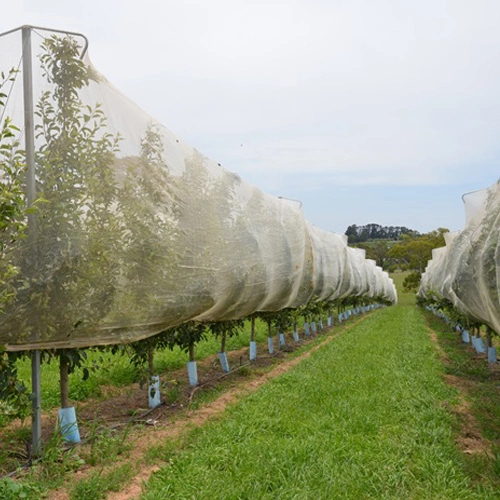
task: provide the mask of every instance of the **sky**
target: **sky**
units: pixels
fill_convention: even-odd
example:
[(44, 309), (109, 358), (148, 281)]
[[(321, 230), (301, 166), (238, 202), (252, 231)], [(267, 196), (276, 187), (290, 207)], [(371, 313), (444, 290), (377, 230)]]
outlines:
[(424, 233), (442, 226), (455, 231), (465, 226), (462, 194), (493, 185), (500, 177), (500, 2), (496, 0), (215, 0), (143, 0), (134, 3), (115, 0), (0, 0), (0, 33), (27, 24), (84, 33), (89, 40), (89, 55), (94, 65), (113, 84), (157, 120), (213, 160), (268, 193), (301, 201), (306, 218), (323, 229), (344, 233), (348, 225), (373, 223), (404, 226)]

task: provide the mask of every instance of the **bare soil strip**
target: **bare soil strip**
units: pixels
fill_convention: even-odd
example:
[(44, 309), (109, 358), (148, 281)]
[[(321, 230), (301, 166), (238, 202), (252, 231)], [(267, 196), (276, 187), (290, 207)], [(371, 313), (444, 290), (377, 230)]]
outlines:
[[(495, 458), (492, 449), (492, 443), (483, 437), (478, 423), (475, 417), (472, 413), (467, 399), (467, 395), (474, 390), (475, 383), (469, 379), (463, 378), (448, 374), (444, 374), (444, 379), (445, 383), (456, 388), (459, 392), (459, 403), (454, 405), (449, 405), (448, 409), (457, 416), (460, 424), (460, 432), (455, 441), (460, 449), (465, 453), (470, 455), (483, 454), (491, 458)], [(445, 363), (451, 362), (448, 357), (440, 345), (436, 334), (431, 328), (426, 327), (430, 337), (437, 350), (441, 360)]]

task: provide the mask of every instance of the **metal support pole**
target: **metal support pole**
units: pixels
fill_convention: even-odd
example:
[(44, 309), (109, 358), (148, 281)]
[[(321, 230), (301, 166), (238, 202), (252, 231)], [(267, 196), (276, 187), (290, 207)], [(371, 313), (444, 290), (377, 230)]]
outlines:
[[(27, 168), (26, 180), (27, 198), (29, 208), (34, 203), (36, 196), (35, 158), (34, 155), (35, 150), (34, 139), (34, 115), (33, 92), (32, 60), (31, 41), (31, 27), (22, 27), (23, 57), (23, 86), (24, 108), (25, 144), (25, 149)], [(34, 213), (28, 215), (28, 230), (31, 244), (35, 242), (37, 235), (36, 218)]]
[[(34, 203), (36, 195), (34, 127), (33, 85), (32, 68), (31, 33), (32, 27), (26, 26), (22, 28), (23, 62), (23, 86), (24, 108), (25, 150), (27, 167), (26, 184), (28, 208)], [(42, 434), (41, 429), (41, 402), (40, 351), (35, 349), (32, 353), (32, 452), (34, 456), (40, 455), (42, 442), (41, 439)], [(34, 246), (36, 242), (37, 235), (36, 218), (34, 213), (28, 214), (28, 233), (30, 244)]]
[(32, 392), (31, 396), (32, 400), (32, 452), (33, 456), (38, 456), (41, 454), (42, 446), (41, 410), (41, 358), (39, 349), (32, 351)]

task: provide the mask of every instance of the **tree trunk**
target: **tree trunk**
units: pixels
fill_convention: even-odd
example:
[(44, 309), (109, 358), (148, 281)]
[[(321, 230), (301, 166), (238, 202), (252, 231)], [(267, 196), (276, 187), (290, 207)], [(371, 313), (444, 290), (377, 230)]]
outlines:
[(222, 334), (221, 347), (220, 351), (221, 353), (225, 352), (226, 346), (226, 341), (227, 333), (225, 332)]
[(251, 320), (251, 334), (250, 341), (255, 341), (255, 317), (252, 317)]
[(195, 343), (190, 341), (188, 350), (189, 354), (189, 360), (190, 362), (194, 362), (195, 360)]
[(486, 342), (486, 347), (488, 348), (492, 347), (492, 331), (490, 327), (487, 327)]
[(152, 346), (148, 346), (147, 360), (148, 364), (148, 373), (150, 377), (154, 375), (154, 346), (150, 345)]
[(60, 396), (61, 408), (68, 408), (71, 406), (69, 402), (69, 362), (64, 349), (59, 351), (60, 373)]

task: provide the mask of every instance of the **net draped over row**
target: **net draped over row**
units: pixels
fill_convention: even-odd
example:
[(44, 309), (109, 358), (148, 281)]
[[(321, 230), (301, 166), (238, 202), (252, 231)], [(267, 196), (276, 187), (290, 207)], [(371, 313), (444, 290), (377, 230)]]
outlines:
[[(274, 311), (301, 306), (312, 300), (328, 300), (349, 296), (381, 297), (396, 302), (396, 292), (391, 279), (359, 250), (348, 247), (345, 237), (319, 229), (306, 221), (297, 203), (270, 195), (245, 182), (181, 140), (131, 102), (94, 69), (87, 57), (81, 60), (81, 42), (77, 37), (45, 36), (35, 50), (34, 88), (36, 135), (35, 146), (37, 200), (35, 212), (36, 228), (28, 228), (28, 236), (9, 245), (5, 259), (15, 264), (16, 274), (7, 282), (12, 297), (4, 309), (0, 330), (0, 342), (12, 350), (76, 347), (122, 343), (148, 337), (190, 320), (213, 321), (243, 318), (256, 311)], [(22, 85), (20, 77), (14, 77), (4, 115), (20, 125), (22, 121)], [(0, 45), (2, 53), (7, 50), (14, 66), (16, 42), (10, 39), (11, 48)]]
[(450, 300), (455, 307), (473, 321), (486, 324), (500, 334), (500, 181), (489, 188), (464, 195), (464, 200), (466, 215), (466, 223), (463, 230), (445, 235), (446, 246), (434, 250), (422, 279), (418, 295), (423, 298), (437, 296)]

